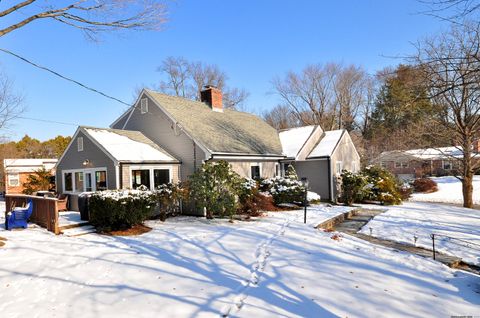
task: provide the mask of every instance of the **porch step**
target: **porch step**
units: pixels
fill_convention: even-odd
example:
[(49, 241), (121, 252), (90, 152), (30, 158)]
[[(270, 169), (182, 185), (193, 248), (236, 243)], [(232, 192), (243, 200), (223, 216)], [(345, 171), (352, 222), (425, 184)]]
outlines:
[(74, 228), (66, 229), (61, 231), (62, 234), (70, 237), (84, 235), (90, 233), (95, 233), (96, 231), (95, 227), (91, 225), (85, 225), (83, 226), (76, 227)]

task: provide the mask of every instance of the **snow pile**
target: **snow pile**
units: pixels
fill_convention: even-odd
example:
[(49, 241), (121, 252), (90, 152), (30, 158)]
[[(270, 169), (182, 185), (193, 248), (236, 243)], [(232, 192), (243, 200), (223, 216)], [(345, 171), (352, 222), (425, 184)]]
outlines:
[[(480, 211), (458, 207), (431, 203), (416, 203), (408, 202), (401, 206), (390, 206), (386, 212), (377, 216), (363, 227), (359, 233), (370, 235), (370, 228), (372, 231), (372, 236), (414, 245), (414, 236), (418, 238), (416, 244), (418, 246), (424, 247), (428, 249), (432, 249), (432, 240), (430, 236), (433, 233), (437, 235), (435, 242), (435, 246), (438, 251), (461, 258), (466, 262), (476, 264), (480, 264)], [(449, 239), (444, 236), (456, 238), (462, 240)], [(474, 243), (469, 244), (465, 242)]]
[[(461, 184), (460, 180), (455, 177), (451, 176), (446, 176), (444, 177), (432, 177), (431, 179), (435, 181), (438, 185), (438, 191), (436, 192), (426, 194), (424, 193), (414, 193), (410, 200), (414, 201), (431, 202), (439, 202), (457, 204), (463, 204), (462, 184)], [(473, 182), (473, 190), (474, 188), (473, 196), (474, 204), (480, 204), (480, 175), (475, 175)]]
[(313, 225), (320, 219), (343, 212), (349, 208), (320, 206), (309, 207), (309, 225), (303, 225), (303, 211), (277, 212), (250, 222), (230, 223), (226, 220), (209, 220), (191, 217), (175, 217), (164, 222), (148, 221), (153, 231), (137, 237), (120, 237), (89, 234), (78, 237), (56, 236), (40, 228), (9, 232), (0, 227), (0, 236), (8, 238), (7, 244), (0, 249), (1, 264), (0, 269), (0, 311), (4, 317), (81, 317), (151, 317), (160, 315), (164, 317), (217, 317), (225, 313), (238, 317), (374, 317), (380, 312), (386, 317), (424, 316), (435, 317), (478, 313), (480, 299), (475, 291), (478, 287), (478, 276), (452, 270), (434, 261), (375, 246), (347, 236), (332, 241), (332, 234), (313, 229)]
[(307, 194), (307, 199), (309, 202), (312, 201), (319, 201), (321, 200), (321, 196), (317, 193), (312, 191), (308, 191)]

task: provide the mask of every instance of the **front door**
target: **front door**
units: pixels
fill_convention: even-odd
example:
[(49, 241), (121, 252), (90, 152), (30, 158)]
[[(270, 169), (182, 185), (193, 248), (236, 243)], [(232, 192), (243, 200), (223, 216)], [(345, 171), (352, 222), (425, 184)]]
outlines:
[(93, 191), (92, 184), (92, 173), (90, 172), (85, 172), (85, 191), (89, 192)]

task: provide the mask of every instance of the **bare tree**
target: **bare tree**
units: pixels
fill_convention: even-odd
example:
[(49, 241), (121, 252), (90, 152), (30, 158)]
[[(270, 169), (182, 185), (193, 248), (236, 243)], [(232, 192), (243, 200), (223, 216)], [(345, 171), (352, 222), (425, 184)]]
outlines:
[(267, 123), (278, 130), (290, 128), (299, 126), (302, 124), (292, 112), (291, 108), (285, 105), (279, 105), (268, 111), (263, 113), (262, 117)]
[(479, 136), (480, 126), (480, 27), (478, 23), (453, 26), (450, 31), (425, 40), (417, 45), (418, 53), (413, 60), (423, 66), (431, 97), (434, 102), (442, 107), (440, 119), (444, 129), (444, 133), (461, 152), (463, 156), (455, 157), (460, 167), (460, 174), (459, 178), (462, 182), (464, 206), (471, 208), (473, 204), (472, 196), (473, 188), (472, 182), (475, 170), (480, 168), (480, 162), (474, 155), (474, 143)]
[(365, 115), (366, 105), (369, 101), (369, 76), (362, 68), (352, 65), (347, 67), (334, 63), (322, 65), (309, 65), (300, 72), (288, 72), (284, 78), (275, 77), (272, 82), (275, 92), (280, 96), (282, 105), (288, 106), (298, 121), (306, 125), (317, 124), (322, 126), (326, 130), (345, 128), (351, 130), (357, 128), (360, 116)]
[(163, 80), (161, 80), (158, 89), (164, 93), (196, 100), (201, 100), (200, 91), (207, 85), (212, 85), (222, 90), (224, 107), (231, 109), (242, 109), (243, 104), (248, 97), (248, 93), (242, 89), (228, 87), (226, 83), (228, 78), (225, 72), (220, 69), (217, 65), (200, 62), (190, 62), (182, 57), (168, 57), (163, 61), (161, 66), (157, 69), (163, 76)]
[(95, 40), (99, 32), (123, 29), (155, 29), (165, 22), (166, 18), (166, 6), (163, 1), (143, 0), (83, 0), (59, 1), (37, 0), (27, 0), (14, 4), (10, 4), (0, 12), (0, 18), (9, 17), (9, 20), (1, 19), (4, 21), (17, 21), (0, 27), (0, 37), (23, 27), (37, 20), (53, 20), (74, 28), (76, 28), (84, 32), (87, 37)]
[(9, 78), (4, 75), (0, 73), (0, 131), (1, 131), (7, 128), (11, 121), (18, 117), (24, 110), (23, 103), (23, 97), (14, 91), (13, 82)]
[(461, 24), (466, 19), (471, 19), (478, 18), (478, 14), (480, 11), (480, 0), (418, 0), (422, 3), (428, 6), (427, 10), (422, 13), (452, 22)]

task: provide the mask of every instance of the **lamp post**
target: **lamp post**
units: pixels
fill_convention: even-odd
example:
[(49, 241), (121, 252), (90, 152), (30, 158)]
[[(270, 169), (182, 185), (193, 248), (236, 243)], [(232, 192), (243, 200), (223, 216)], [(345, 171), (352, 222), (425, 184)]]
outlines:
[(308, 187), (309, 183), (308, 178), (304, 177), (300, 179), (303, 185), (305, 190), (304, 197), (304, 222), (306, 225), (307, 213), (307, 207), (308, 201), (307, 197), (308, 193)]

